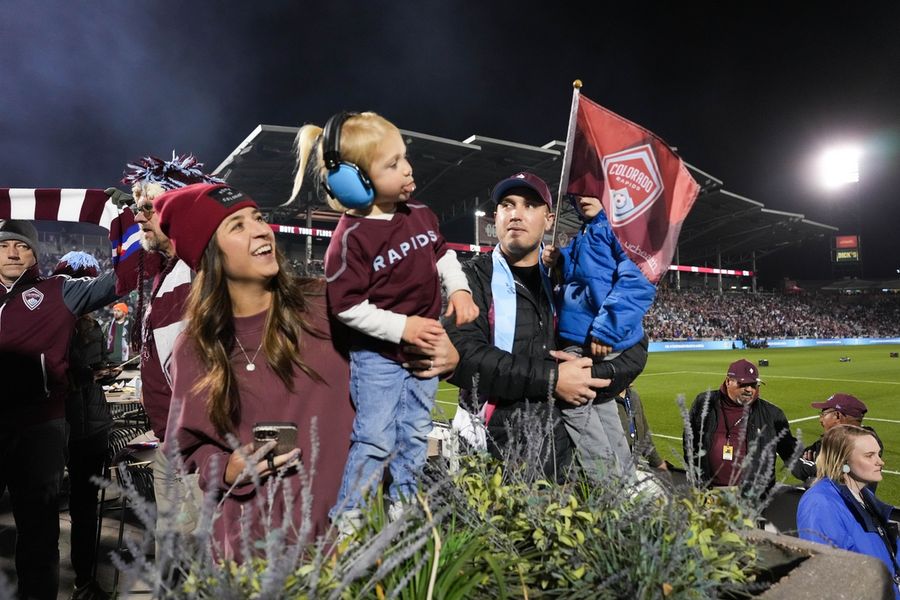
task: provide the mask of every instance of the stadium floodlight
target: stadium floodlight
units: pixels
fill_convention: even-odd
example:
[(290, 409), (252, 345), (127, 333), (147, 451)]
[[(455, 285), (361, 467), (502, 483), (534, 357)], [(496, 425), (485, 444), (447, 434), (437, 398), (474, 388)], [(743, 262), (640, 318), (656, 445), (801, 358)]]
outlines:
[(836, 189), (850, 183), (857, 183), (859, 179), (859, 164), (862, 153), (861, 149), (855, 145), (848, 144), (829, 148), (822, 153), (818, 162), (818, 179), (826, 189)]
[(486, 216), (486, 212), (479, 209), (474, 211), (475, 220), (474, 237), (475, 245), (480, 247), (480, 218)]

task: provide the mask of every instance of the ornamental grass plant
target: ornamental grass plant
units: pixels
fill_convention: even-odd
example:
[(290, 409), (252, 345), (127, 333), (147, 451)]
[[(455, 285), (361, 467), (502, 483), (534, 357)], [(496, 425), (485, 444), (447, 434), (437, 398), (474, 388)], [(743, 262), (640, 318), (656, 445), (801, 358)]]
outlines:
[[(441, 458), (429, 462), (415, 498), (409, 498), (396, 521), (389, 518), (380, 492), (369, 498), (362, 530), (338, 542), (333, 534), (311, 543), (296, 542), (310, 526), (309, 522), (268, 528), (263, 539), (245, 539), (247, 554), (255, 557), (242, 563), (225, 560), (210, 533), (218, 516), (219, 498), (208, 494), (202, 509), (201, 526), (189, 536), (170, 529), (160, 532), (159, 555), (149, 560), (144, 554), (152, 548), (153, 510), (125, 481), (123, 492), (138, 506), (135, 512), (147, 531), (143, 541), (129, 540), (130, 562), (114, 557), (127, 581), (141, 580), (158, 598), (205, 598), (224, 600), (251, 598), (357, 599), (570, 598), (712, 598), (749, 596), (759, 590), (753, 579), (757, 558), (755, 546), (740, 534), (755, 525), (764, 504), (753, 486), (714, 489), (692, 486), (672, 492), (664, 482), (650, 486), (609, 474), (591, 480), (576, 464), (554, 465), (551, 474), (542, 468), (550, 450), (554, 422), (524, 416), (511, 425), (520, 433), (501, 460), (463, 447), (455, 471)], [(256, 497), (264, 505), (271, 503), (278, 481)], [(306, 473), (303, 494), (311, 494), (315, 473)], [(761, 451), (773, 460), (772, 448)]]

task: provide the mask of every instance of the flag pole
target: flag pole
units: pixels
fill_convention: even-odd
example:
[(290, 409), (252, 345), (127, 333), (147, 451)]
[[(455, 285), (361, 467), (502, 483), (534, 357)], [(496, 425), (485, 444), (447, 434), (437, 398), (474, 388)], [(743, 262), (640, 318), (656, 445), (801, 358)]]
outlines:
[(552, 240), (553, 245), (557, 247), (557, 232), (559, 224), (560, 207), (562, 203), (565, 192), (568, 186), (572, 156), (570, 150), (573, 144), (577, 120), (578, 103), (582, 84), (581, 80), (577, 79), (573, 83), (573, 92), (568, 125), (566, 140), (563, 157), (562, 169), (556, 205)]

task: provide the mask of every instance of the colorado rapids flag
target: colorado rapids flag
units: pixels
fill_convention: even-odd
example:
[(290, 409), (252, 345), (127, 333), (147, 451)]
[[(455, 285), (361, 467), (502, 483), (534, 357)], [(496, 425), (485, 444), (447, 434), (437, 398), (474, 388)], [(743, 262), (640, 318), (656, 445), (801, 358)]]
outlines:
[(117, 293), (124, 294), (136, 287), (139, 256), (143, 251), (140, 246), (140, 227), (134, 223), (133, 211), (126, 209), (121, 213), (102, 189), (62, 189), (0, 188), (0, 219), (37, 220), (91, 223), (108, 230), (111, 247), (112, 262), (117, 275)]
[(687, 170), (682, 161), (666, 143), (651, 132), (604, 108), (578, 93), (577, 119), (573, 139), (568, 142), (571, 159), (567, 193), (600, 198), (614, 233), (627, 254), (653, 284), (657, 284), (670, 265), (682, 225), (699, 193), (699, 186)]

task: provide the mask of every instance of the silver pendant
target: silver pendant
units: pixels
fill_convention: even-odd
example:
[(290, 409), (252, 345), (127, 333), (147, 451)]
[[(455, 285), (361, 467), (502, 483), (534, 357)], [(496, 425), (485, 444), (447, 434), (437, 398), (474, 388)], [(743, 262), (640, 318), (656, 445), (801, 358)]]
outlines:
[(247, 371), (254, 371), (256, 367), (255, 368), (255, 364), (251, 363), (248, 363), (245, 368), (246, 368)]

